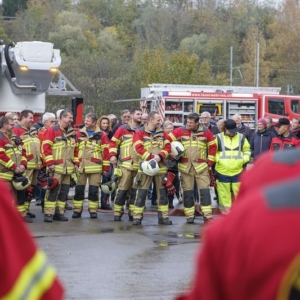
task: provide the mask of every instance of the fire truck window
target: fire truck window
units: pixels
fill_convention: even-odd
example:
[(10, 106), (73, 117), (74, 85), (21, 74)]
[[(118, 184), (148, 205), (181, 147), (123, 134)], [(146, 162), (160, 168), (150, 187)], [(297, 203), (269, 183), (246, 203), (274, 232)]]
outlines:
[(291, 110), (295, 113), (299, 114), (299, 100), (292, 100), (291, 103)]
[(269, 113), (279, 115), (285, 115), (284, 104), (284, 99), (268, 99), (268, 109)]

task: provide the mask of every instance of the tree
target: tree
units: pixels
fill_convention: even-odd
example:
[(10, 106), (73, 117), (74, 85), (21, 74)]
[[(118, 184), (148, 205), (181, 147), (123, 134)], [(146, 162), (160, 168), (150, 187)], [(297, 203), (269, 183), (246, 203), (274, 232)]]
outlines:
[(26, 10), (27, 6), (27, 0), (2, 0), (3, 14), (3, 16), (12, 17), (16, 16), (17, 13), (22, 11)]

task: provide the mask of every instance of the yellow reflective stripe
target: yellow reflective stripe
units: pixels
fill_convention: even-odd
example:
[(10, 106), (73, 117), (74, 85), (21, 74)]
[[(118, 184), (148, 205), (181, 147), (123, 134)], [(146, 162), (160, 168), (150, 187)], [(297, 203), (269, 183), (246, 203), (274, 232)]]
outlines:
[(159, 212), (168, 212), (169, 208), (169, 206), (167, 205), (158, 205), (157, 210)]
[(51, 161), (49, 160), (54, 160), (53, 156), (51, 155), (47, 156), (44, 157), (44, 158), (46, 162)]
[(50, 140), (44, 140), (42, 143), (42, 145), (49, 144), (51, 147), (53, 144), (54, 143)]
[(136, 141), (133, 145), (134, 148), (137, 146), (135, 145), (142, 144), (142, 142), (143, 141), (140, 140)]
[(99, 203), (98, 205), (98, 201), (93, 201), (89, 200), (88, 205), (89, 208), (94, 209), (98, 209)]
[(178, 164), (178, 168), (180, 171), (184, 171), (188, 168), (187, 167), (185, 164), (181, 163)]
[(117, 148), (110, 148), (109, 151), (109, 153), (117, 153)]
[(207, 143), (208, 146), (210, 146), (214, 144), (216, 144), (216, 139), (213, 140)]
[(166, 158), (170, 155), (169, 154), (168, 151), (164, 150), (162, 150), (160, 151), (164, 153)]
[(208, 160), (214, 161), (215, 160), (215, 156), (209, 155), (208, 156)]
[(195, 167), (196, 172), (198, 173), (203, 170), (207, 167), (207, 164), (206, 163), (202, 163), (198, 165)]
[(13, 173), (11, 172), (7, 172), (9, 173), (0, 173), (0, 178), (3, 179), (10, 181), (11, 181), (13, 177)]
[(150, 153), (146, 151), (142, 156), (138, 154), (138, 156), (142, 158), (143, 160), (147, 160), (148, 158), (151, 154)]
[(185, 206), (183, 210), (185, 215), (186, 216), (194, 216), (195, 212), (195, 206), (190, 207), (192, 208), (185, 208)]
[(52, 267), (48, 265), (46, 257), (44, 253), (40, 251), (37, 251), (28, 263), (24, 267), (21, 272), (11, 291), (0, 299), (4, 300), (17, 299), (31, 300), (40, 299), (45, 292), (52, 286), (56, 276), (55, 271)]
[(173, 140), (171, 141), (175, 141), (178, 139), (171, 133), (169, 133), (169, 137)]
[(144, 210), (144, 207), (140, 207), (134, 206), (133, 210), (135, 214), (142, 214)]

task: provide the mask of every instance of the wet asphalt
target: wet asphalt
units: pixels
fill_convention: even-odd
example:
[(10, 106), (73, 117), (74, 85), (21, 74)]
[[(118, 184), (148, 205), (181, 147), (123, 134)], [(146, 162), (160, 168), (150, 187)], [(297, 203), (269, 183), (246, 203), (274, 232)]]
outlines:
[[(49, 261), (56, 269), (59, 277), (65, 288), (66, 294), (64, 299), (174, 299), (175, 296), (189, 288), (194, 271), (195, 257), (201, 245), (201, 239), (204, 227), (202, 217), (196, 217), (194, 224), (187, 224), (184, 216), (173, 216), (169, 218), (174, 222), (172, 226), (158, 225), (155, 209), (148, 200), (142, 226), (134, 227), (125, 214), (120, 222), (113, 222), (113, 212), (98, 212), (98, 219), (90, 219), (85, 203), (85, 208), (80, 219), (71, 219), (72, 211), (66, 211), (65, 215), (70, 218), (68, 222), (53, 221), (53, 223), (44, 223), (41, 207), (31, 203), (31, 211), (37, 215), (34, 221), (29, 227), (40, 248), (46, 252)], [(72, 206), (72, 201), (67, 202)]]

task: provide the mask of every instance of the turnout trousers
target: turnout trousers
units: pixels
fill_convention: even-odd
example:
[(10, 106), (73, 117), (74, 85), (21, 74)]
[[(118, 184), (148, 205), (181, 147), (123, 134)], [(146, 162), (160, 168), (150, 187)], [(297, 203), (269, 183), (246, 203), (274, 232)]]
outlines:
[(122, 216), (124, 212), (124, 207), (126, 200), (129, 194), (129, 215), (132, 215), (133, 211), (134, 205), (137, 189), (135, 185), (134, 184), (134, 179), (137, 174), (137, 171), (131, 170), (129, 170), (123, 167), (120, 167), (120, 168), (122, 172), (122, 177), (120, 177), (118, 184), (118, 186), (114, 200), (114, 215), (117, 216)]
[(87, 183), (87, 179), (88, 181), (89, 186), (88, 193), (88, 209), (90, 213), (95, 212), (97, 212), (98, 208), (99, 190), (99, 188), (101, 180), (101, 174), (99, 173), (86, 173), (84, 170), (82, 174), (81, 172), (75, 190), (74, 201), (73, 199), (74, 212), (78, 212), (81, 213), (83, 208), (83, 205), (85, 197), (85, 187)]
[(196, 181), (197, 190), (199, 193), (200, 201), (200, 205), (203, 216), (205, 220), (212, 218), (212, 209), (210, 191), (209, 187), (210, 183), (210, 179), (208, 169), (208, 167), (199, 173), (196, 172), (193, 166), (192, 166), (189, 173), (181, 173), (181, 180), (183, 191), (183, 201), (184, 211), (186, 218), (194, 218), (195, 214), (195, 209), (194, 188), (194, 184)]
[(143, 173), (138, 173), (135, 179), (135, 184), (137, 184), (137, 188), (135, 200), (133, 210), (133, 219), (142, 219), (142, 215), (144, 211), (146, 199), (152, 180), (156, 183), (155, 184), (157, 195), (157, 204), (158, 218), (163, 219), (168, 218), (169, 203), (168, 201), (167, 194), (165, 186), (162, 185), (162, 181), (163, 175), (149, 176)]
[(53, 188), (54, 189), (48, 190), (47, 190), (45, 195), (44, 212), (45, 214), (49, 214), (54, 215), (55, 211), (55, 207), (57, 206), (59, 210), (59, 214), (64, 214), (65, 206), (69, 191), (70, 185), (70, 174), (61, 174), (54, 172), (54, 177), (58, 179), (58, 185)]

